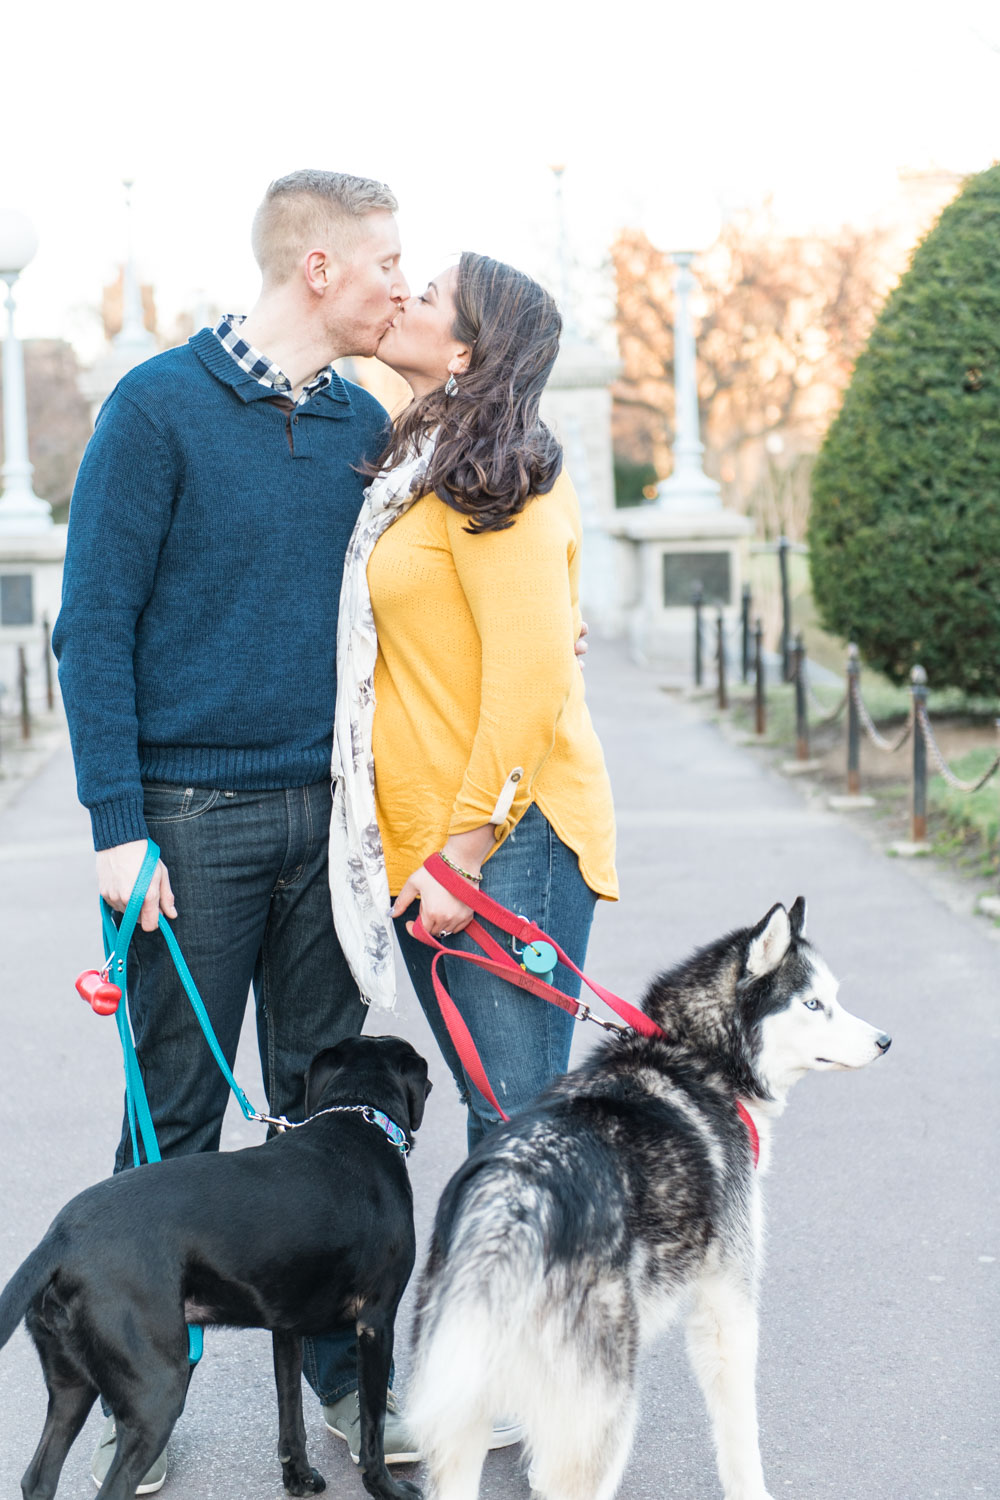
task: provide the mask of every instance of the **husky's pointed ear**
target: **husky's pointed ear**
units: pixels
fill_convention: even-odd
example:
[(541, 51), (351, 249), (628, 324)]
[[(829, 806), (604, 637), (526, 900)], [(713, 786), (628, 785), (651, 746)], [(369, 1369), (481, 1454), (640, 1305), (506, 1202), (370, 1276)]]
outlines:
[(780, 902), (771, 909), (752, 934), (746, 961), (746, 974), (752, 978), (759, 978), (774, 971), (785, 957), (791, 942), (792, 933), (788, 914)]
[(806, 899), (802, 896), (798, 896), (789, 912), (789, 919), (793, 938), (800, 939), (805, 938), (806, 922)]

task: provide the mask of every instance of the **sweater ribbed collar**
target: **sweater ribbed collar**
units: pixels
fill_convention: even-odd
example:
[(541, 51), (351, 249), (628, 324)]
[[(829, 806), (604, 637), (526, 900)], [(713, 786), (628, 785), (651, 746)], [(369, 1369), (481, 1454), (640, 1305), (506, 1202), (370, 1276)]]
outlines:
[[(273, 399), (274, 390), (260, 384), (256, 377), (241, 368), (210, 327), (204, 327), (192, 336), (189, 343), (195, 353), (213, 376), (234, 390), (244, 402)], [(348, 386), (336, 372), (332, 370), (330, 384), (311, 398), (300, 410), (311, 415), (341, 418), (350, 415), (351, 401)]]

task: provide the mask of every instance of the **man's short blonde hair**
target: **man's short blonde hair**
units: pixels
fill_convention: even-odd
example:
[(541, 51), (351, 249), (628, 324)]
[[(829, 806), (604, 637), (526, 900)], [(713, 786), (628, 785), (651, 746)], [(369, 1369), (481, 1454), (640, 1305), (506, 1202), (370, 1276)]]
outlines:
[(352, 175), (314, 169), (302, 169), (271, 182), (253, 220), (251, 244), (265, 282), (277, 286), (289, 280), (309, 249), (327, 246), (335, 256), (348, 258), (356, 245), (363, 217), (377, 211), (397, 212), (398, 202), (385, 183)]

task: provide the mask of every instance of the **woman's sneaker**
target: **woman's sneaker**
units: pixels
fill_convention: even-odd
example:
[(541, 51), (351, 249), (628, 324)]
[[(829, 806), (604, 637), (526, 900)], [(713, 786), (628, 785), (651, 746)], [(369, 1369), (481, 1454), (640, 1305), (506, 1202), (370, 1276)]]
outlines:
[[(413, 1436), (408, 1429), (394, 1393), (390, 1390), (387, 1394), (384, 1440), (385, 1461), (387, 1465), (418, 1462), (420, 1458)], [(360, 1453), (360, 1417), (358, 1392), (354, 1390), (336, 1401), (322, 1406), (323, 1417), (328, 1430), (346, 1441), (353, 1463), (358, 1464)]]
[(512, 1418), (499, 1418), (494, 1421), (492, 1435), (489, 1445), (490, 1451), (505, 1448), (521, 1441), (523, 1437), (523, 1428), (521, 1424)]
[[(419, 1462), (420, 1456), (414, 1437), (408, 1429), (394, 1393), (390, 1389), (387, 1393), (385, 1429), (385, 1464)], [(322, 1410), (327, 1429), (346, 1440), (353, 1462), (359, 1463), (360, 1439), (360, 1419), (358, 1394), (355, 1390), (334, 1403), (323, 1406)], [(491, 1450), (501, 1449), (521, 1441), (524, 1431), (519, 1423), (508, 1419), (499, 1419), (494, 1424), (489, 1446)]]
[[(93, 1454), (91, 1472), (95, 1485), (100, 1488), (108, 1472), (115, 1452), (117, 1437), (114, 1416), (109, 1416), (106, 1420), (101, 1436)], [(164, 1486), (167, 1470), (167, 1451), (165, 1448), (152, 1465), (137, 1487), (135, 1494), (142, 1495), (157, 1492)]]

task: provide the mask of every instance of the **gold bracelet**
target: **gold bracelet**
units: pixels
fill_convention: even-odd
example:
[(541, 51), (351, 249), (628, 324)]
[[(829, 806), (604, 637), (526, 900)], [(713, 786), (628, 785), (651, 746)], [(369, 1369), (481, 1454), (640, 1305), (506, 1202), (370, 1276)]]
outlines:
[(452, 860), (441, 850), (438, 855), (449, 868), (471, 883), (477, 886), (481, 883), (482, 875), (474, 875), (464, 869)]

